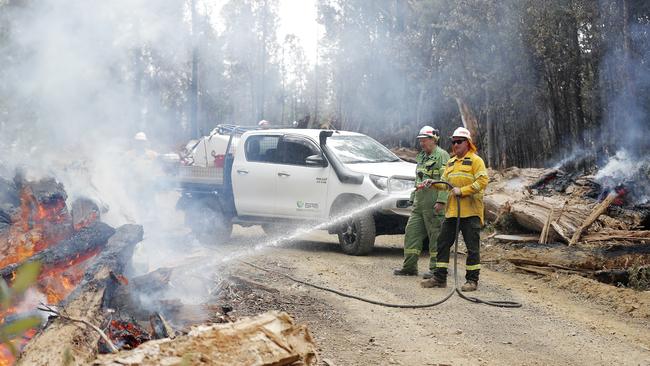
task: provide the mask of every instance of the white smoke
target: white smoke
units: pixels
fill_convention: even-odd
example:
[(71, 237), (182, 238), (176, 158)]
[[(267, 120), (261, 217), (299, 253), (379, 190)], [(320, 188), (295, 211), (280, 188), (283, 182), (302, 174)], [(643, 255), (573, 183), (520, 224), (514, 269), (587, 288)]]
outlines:
[(631, 156), (625, 149), (623, 149), (618, 151), (615, 155), (609, 158), (607, 163), (596, 173), (595, 178), (598, 180), (602, 180), (606, 178), (616, 179), (615, 180), (620, 183), (624, 181), (633, 179), (639, 173), (639, 161)]
[[(145, 240), (137, 246), (133, 261), (136, 266), (134, 275), (145, 273), (183, 258), (194, 243), (183, 224), (183, 214), (175, 210), (178, 195), (155, 159), (147, 159), (134, 147), (133, 136), (138, 131), (144, 130), (150, 138), (149, 148), (157, 148), (156, 140), (175, 141), (181, 139), (187, 88), (187, 80), (192, 46), (187, 2), (176, 0), (120, 0), (110, 1), (88, 0), (45, 0), (23, 2), (19, 5), (0, 4), (0, 45), (0, 167), (3, 174), (9, 175), (18, 167), (30, 178), (54, 177), (64, 184), (70, 202), (83, 196), (96, 200), (103, 212), (102, 220), (113, 226), (136, 222), (144, 226)], [(138, 84), (138, 77), (172, 85), (150, 85), (146, 88)], [(158, 108), (147, 108), (147, 101), (153, 101)], [(170, 95), (162, 89), (167, 87), (178, 95)], [(166, 130), (172, 124), (176, 129)]]

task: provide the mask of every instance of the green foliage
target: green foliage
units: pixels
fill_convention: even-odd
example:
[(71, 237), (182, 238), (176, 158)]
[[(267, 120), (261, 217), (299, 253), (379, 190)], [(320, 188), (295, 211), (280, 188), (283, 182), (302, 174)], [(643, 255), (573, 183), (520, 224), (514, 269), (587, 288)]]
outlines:
[[(0, 279), (0, 298), (1, 310), (4, 312), (11, 307), (16, 305), (25, 291), (34, 284), (41, 270), (41, 266), (40, 262), (31, 262), (21, 266), (17, 269), (12, 288), (8, 286), (4, 279)], [(15, 357), (17, 356), (18, 350), (11, 340), (20, 336), (25, 332), (40, 325), (41, 319), (36, 316), (24, 316), (11, 321), (2, 323), (0, 327), (0, 341), (6, 345)]]

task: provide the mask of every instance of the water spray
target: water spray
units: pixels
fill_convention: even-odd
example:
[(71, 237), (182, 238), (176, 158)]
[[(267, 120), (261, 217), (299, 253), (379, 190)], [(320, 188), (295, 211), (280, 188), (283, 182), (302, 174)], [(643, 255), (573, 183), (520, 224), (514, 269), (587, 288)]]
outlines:
[[(321, 290), (333, 293), (343, 297), (349, 298), (376, 305), (395, 308), (424, 308), (433, 307), (441, 304), (451, 298), (455, 292), (463, 299), (473, 303), (479, 303), (497, 307), (508, 308), (518, 308), (523, 305), (517, 302), (501, 300), (485, 300), (475, 297), (467, 296), (461, 292), (458, 279), (458, 240), (460, 229), (460, 200), (456, 200), (457, 204), (457, 211), (454, 246), (454, 267), (454, 287), (441, 299), (432, 303), (422, 304), (393, 304), (365, 298), (323, 286), (318, 285), (302, 280), (298, 279), (286, 274), (268, 269), (243, 260), (237, 260), (242, 263), (262, 271), (279, 275), (297, 283)], [(255, 249), (261, 248), (267, 246), (276, 246), (285, 240), (289, 240), (305, 233), (334, 224), (338, 223), (370, 208), (381, 204), (384, 200), (380, 200), (369, 206), (365, 206), (343, 216), (335, 218), (333, 222), (324, 223), (313, 228), (298, 231), (286, 238), (277, 239), (269, 244), (256, 246)], [(453, 189), (452, 185), (444, 181), (428, 181), (415, 189), (420, 189), (437, 184), (443, 184)], [(236, 258), (232, 257), (224, 260), (231, 260)]]

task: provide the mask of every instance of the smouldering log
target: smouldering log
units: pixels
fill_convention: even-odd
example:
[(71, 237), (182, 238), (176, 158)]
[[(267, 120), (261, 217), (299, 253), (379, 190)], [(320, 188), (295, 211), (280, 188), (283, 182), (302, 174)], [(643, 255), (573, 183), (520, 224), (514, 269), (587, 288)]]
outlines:
[[(135, 244), (141, 241), (143, 236), (142, 226), (136, 225), (124, 225), (116, 230), (115, 234), (109, 239), (103, 251), (93, 258), (91, 264), (88, 268), (81, 283), (65, 301), (63, 313), (72, 318), (81, 319), (97, 324), (102, 324), (106, 316), (106, 312), (102, 307), (105, 297), (110, 297), (115, 286), (115, 281), (110, 272), (121, 274), (130, 262)], [(67, 352), (73, 357), (72, 365), (87, 365), (93, 360), (97, 352), (97, 343), (100, 337), (96, 332), (83, 329), (59, 319), (54, 319), (26, 345), (21, 357), (18, 361), (18, 365), (43, 365), (62, 364)]]
[(45, 272), (51, 268), (62, 266), (67, 266), (68, 263), (77, 259), (84, 254), (90, 253), (100, 248), (106, 244), (108, 240), (115, 232), (113, 228), (106, 224), (101, 222), (95, 222), (90, 226), (82, 229), (74, 234), (69, 238), (63, 240), (58, 243), (39, 252), (22, 262), (12, 264), (0, 269), (0, 275), (5, 279), (9, 279), (17, 268), (21, 265), (29, 262), (40, 261)]

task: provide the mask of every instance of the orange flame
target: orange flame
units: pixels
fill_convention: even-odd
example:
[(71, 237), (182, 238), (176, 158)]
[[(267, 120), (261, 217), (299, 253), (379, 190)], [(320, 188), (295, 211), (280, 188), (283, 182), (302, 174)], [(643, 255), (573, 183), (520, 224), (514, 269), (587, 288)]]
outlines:
[[(72, 218), (63, 198), (40, 203), (27, 184), (20, 191), (20, 212), (12, 218), (12, 224), (0, 237), (0, 268), (22, 261), (58, 242), (70, 236), (73, 231)], [(81, 254), (67, 263), (53, 268), (45, 268), (38, 278), (37, 287), (41, 293), (45, 295), (49, 304), (58, 304), (70, 294), (82, 280), (88, 263), (88, 259), (96, 255), (102, 249), (98, 248), (90, 252)], [(15, 359), (5, 344), (0, 344), (0, 366), (14, 365)], [(13, 341), (17, 348), (21, 350), (36, 333), (36, 328), (25, 333), (23, 337)], [(80, 229), (93, 223), (99, 218), (94, 213), (73, 228)], [(6, 317), (14, 314), (19, 310), (15, 307), (0, 312), (0, 324), (4, 323)]]

